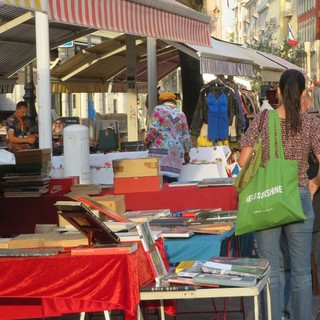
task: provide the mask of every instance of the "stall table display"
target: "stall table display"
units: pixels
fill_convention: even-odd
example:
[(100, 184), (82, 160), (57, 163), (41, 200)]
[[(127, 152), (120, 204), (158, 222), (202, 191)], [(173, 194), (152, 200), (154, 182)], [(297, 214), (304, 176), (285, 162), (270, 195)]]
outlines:
[[(183, 166), (179, 181), (200, 180), (204, 178), (211, 178), (226, 177), (227, 173), (226, 169), (227, 165), (227, 160), (230, 150), (227, 146), (221, 146), (217, 147), (211, 147), (193, 148), (190, 150), (191, 162), (193, 164)], [(90, 169), (91, 183), (109, 184), (113, 184), (114, 175), (112, 165), (112, 160), (144, 158), (148, 157), (148, 151), (119, 152), (115, 152), (91, 154), (89, 155)], [(56, 178), (64, 176), (64, 156), (52, 156), (52, 169), (51, 176)]]
[[(144, 192), (126, 193), (125, 195), (126, 211), (137, 210), (170, 209), (171, 213), (188, 209), (208, 209), (221, 208), (221, 210), (236, 210), (238, 205), (238, 196), (234, 186), (226, 186), (199, 188), (195, 185), (189, 186), (180, 186), (170, 187), (170, 184), (164, 184), (163, 189), (156, 192)], [(105, 194), (114, 194), (113, 190), (105, 190)]]
[[(165, 183), (163, 189), (156, 192), (149, 192), (131, 193), (125, 194), (125, 198), (126, 210), (140, 210), (169, 209), (173, 212), (188, 209), (203, 208), (201, 209), (220, 208), (223, 210), (237, 210), (237, 194), (233, 186), (221, 187), (198, 188), (194, 186), (172, 187)], [(58, 224), (58, 217), (57, 210), (54, 206), (55, 201), (70, 200), (70, 198), (60, 195), (44, 195), (37, 198), (9, 198), (1, 197), (0, 220), (1, 218), (0, 231), (0, 237), (25, 233), (35, 233), (35, 224)], [(114, 194), (113, 190), (105, 190), (103, 194)]]
[[(220, 298), (243, 297), (253, 297), (254, 303), (254, 319), (257, 320), (259, 319), (259, 299), (261, 291), (266, 287), (267, 295), (267, 306), (268, 320), (271, 320), (271, 305), (269, 285), (270, 269), (266, 274), (255, 286), (251, 287), (231, 287), (209, 288), (205, 288), (203, 287), (198, 289), (192, 290), (172, 291), (168, 290), (164, 291), (140, 291), (140, 297), (141, 301), (148, 300), (160, 300), (161, 312), (161, 319), (164, 320), (165, 318), (163, 305), (165, 300), (172, 299), (190, 299), (213, 298)], [(138, 320), (142, 320), (140, 311), (138, 314)]]

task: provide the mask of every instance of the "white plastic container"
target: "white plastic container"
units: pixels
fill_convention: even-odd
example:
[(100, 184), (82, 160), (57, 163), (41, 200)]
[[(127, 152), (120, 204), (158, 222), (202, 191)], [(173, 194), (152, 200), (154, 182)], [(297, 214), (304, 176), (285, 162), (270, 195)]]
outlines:
[(66, 127), (63, 132), (63, 136), (64, 143), (63, 147), (64, 153), (64, 176), (79, 176), (80, 184), (87, 184), (91, 183), (90, 164), (90, 156), (89, 135), (89, 131), (88, 127), (81, 125), (75, 124)]

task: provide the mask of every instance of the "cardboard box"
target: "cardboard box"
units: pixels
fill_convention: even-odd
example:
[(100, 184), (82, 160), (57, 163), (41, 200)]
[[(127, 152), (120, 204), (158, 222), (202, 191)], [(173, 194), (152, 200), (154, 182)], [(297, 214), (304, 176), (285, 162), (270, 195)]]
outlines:
[(124, 195), (105, 195), (103, 196), (95, 196), (89, 197), (93, 200), (103, 205), (114, 212), (119, 214), (123, 214), (126, 212), (125, 199)]
[(144, 177), (119, 178), (114, 178), (114, 193), (117, 194), (143, 192), (156, 192), (161, 190), (163, 186), (163, 178), (161, 174), (160, 174), (156, 176)]
[(160, 173), (160, 167), (159, 158), (155, 157), (149, 157), (147, 158), (127, 159), (123, 159), (113, 160), (113, 165), (114, 177), (117, 178), (144, 177), (158, 176)]
[(48, 194), (55, 195), (64, 195), (70, 192), (71, 191), (71, 187), (75, 184), (79, 184), (79, 176), (70, 176), (66, 177), (56, 178), (51, 178), (49, 185), (49, 189)]

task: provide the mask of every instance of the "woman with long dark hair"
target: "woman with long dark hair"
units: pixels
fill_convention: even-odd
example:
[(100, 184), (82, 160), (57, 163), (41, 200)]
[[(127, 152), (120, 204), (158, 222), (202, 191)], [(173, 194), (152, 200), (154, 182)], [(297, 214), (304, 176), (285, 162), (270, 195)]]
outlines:
[[(281, 286), (280, 257), (281, 253), (280, 246), (281, 233), (285, 238), (288, 248), (288, 255), (290, 259), (290, 295), (291, 299), (290, 320), (312, 320), (312, 285), (310, 259), (312, 234), (314, 218), (314, 213), (312, 205), (312, 199), (320, 184), (320, 169), (314, 179), (309, 180), (307, 175), (308, 163), (308, 156), (312, 151), (320, 161), (320, 119), (301, 110), (301, 101), (305, 93), (305, 77), (300, 71), (293, 69), (288, 69), (281, 76), (278, 89), (279, 105), (277, 109), (280, 120), (285, 159), (297, 160), (301, 203), (306, 217), (305, 221), (285, 225), (256, 232), (257, 248), (260, 258), (268, 258), (271, 268), (270, 286), (271, 292), (272, 314), (272, 320), (282, 320), (282, 313), (284, 292)], [(251, 151), (258, 133), (261, 114), (258, 114), (241, 140), (242, 147), (239, 159), (239, 166), (243, 165)], [(262, 130), (263, 142), (262, 165), (266, 164), (269, 159), (268, 115), (266, 115)]]

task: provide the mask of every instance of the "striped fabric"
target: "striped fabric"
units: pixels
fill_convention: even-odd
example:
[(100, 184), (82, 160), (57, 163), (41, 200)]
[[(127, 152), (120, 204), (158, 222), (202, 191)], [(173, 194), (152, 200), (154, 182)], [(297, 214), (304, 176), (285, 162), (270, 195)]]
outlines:
[(38, 11), (47, 12), (47, 1), (35, 0), (1, 0), (0, 2), (3, 3), (10, 5), (18, 6)]
[(181, 42), (206, 46), (210, 46), (210, 41), (209, 28), (210, 18), (184, 6), (177, 2), (171, 6), (172, 0), (145, 1), (129, 0), (50, 0), (46, 1), (34, 0), (0, 0), (0, 2), (28, 8), (35, 10), (44, 11), (48, 12), (49, 20), (59, 22), (85, 26), (101, 29), (121, 32), (131, 34)]

